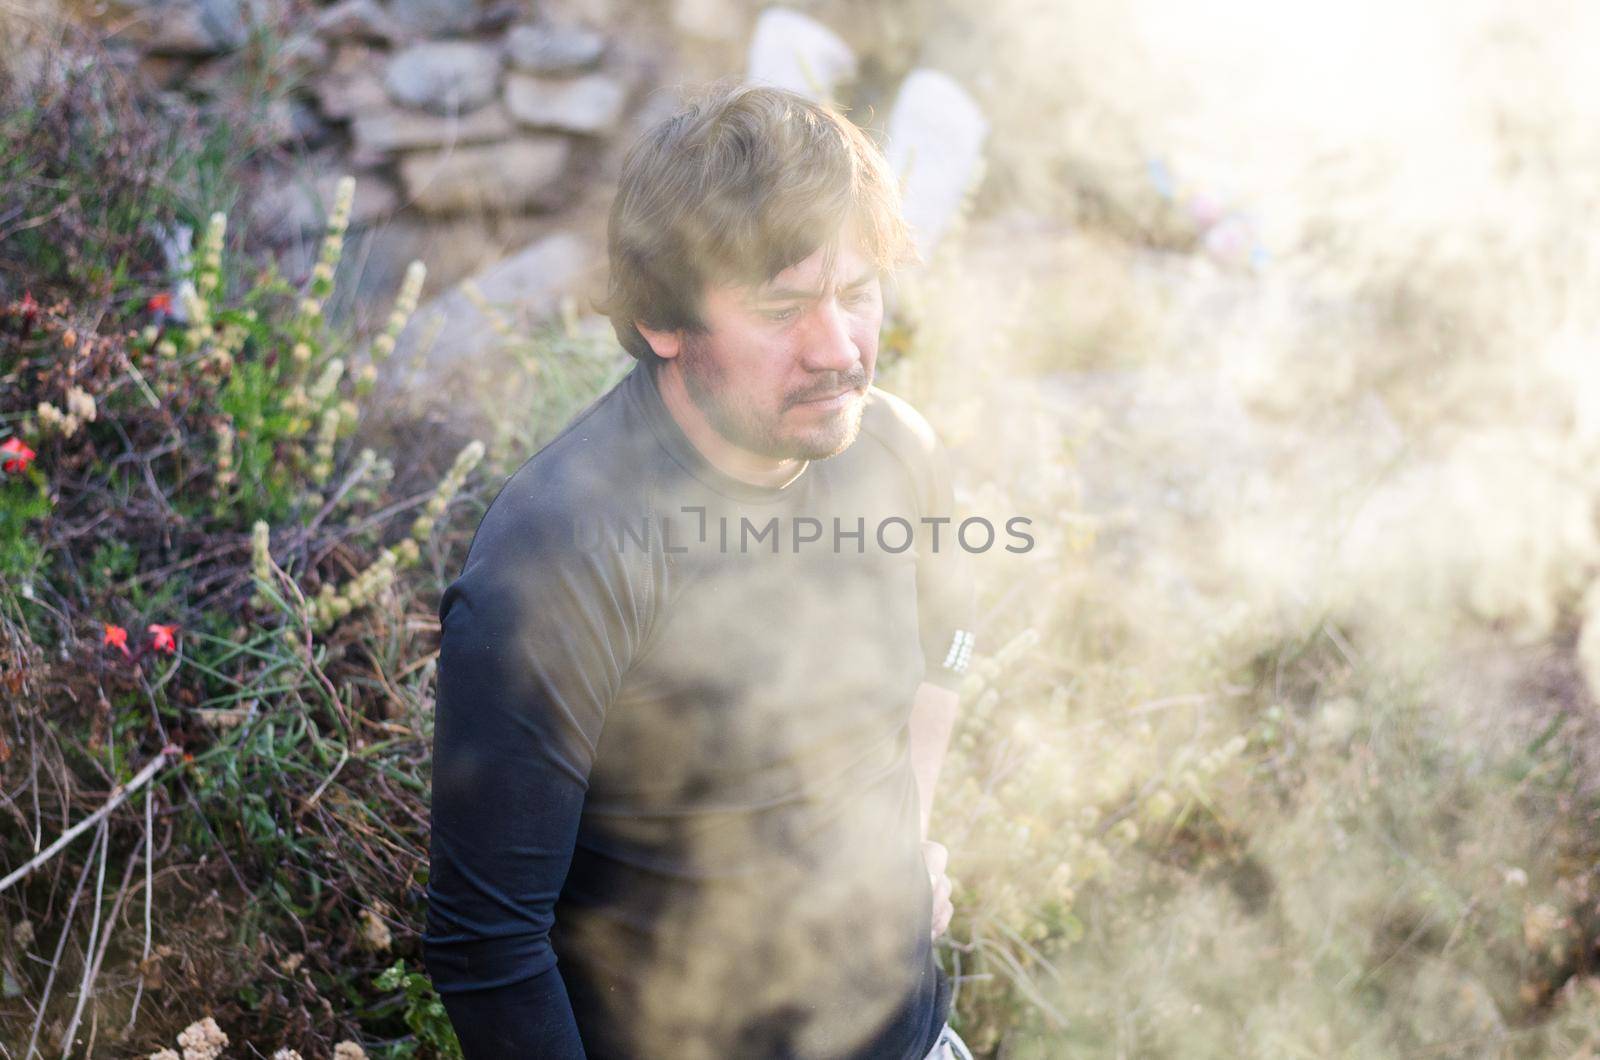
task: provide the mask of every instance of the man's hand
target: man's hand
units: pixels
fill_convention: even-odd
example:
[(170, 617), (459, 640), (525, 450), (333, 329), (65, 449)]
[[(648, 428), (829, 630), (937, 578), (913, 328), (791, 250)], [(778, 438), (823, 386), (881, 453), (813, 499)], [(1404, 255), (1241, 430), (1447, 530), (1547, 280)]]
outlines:
[(953, 904), (951, 900), (952, 884), (945, 872), (948, 861), (948, 849), (936, 841), (922, 840), (922, 851), (929, 873), (933, 894), (933, 911), (931, 937), (935, 940), (946, 931), (953, 915)]

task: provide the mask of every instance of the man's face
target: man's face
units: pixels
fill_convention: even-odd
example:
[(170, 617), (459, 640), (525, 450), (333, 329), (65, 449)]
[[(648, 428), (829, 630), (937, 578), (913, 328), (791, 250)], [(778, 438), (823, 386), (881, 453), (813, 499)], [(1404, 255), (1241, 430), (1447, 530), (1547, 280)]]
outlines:
[(734, 445), (772, 459), (824, 459), (852, 445), (859, 430), (867, 389), (873, 380), (883, 309), (879, 274), (848, 238), (841, 241), (831, 273), (825, 274), (821, 249), (758, 287), (719, 286), (708, 289), (701, 312), (706, 334), (684, 334), (678, 361), (689, 396), (715, 430)]

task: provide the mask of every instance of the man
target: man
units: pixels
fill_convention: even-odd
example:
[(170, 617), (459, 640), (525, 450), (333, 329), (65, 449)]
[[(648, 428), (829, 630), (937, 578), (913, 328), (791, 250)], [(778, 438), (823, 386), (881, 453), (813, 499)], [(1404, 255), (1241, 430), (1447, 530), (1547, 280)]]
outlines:
[(913, 1059), (968, 1055), (946, 1023), (951, 988), (931, 949), (951, 913), (944, 847), (926, 840), (932, 795), (956, 710), (955, 688), (971, 650), (972, 592), (956, 537), (944, 454), (926, 421), (903, 401), (872, 387), (882, 315), (881, 277), (912, 256), (892, 174), (869, 139), (834, 111), (778, 89), (724, 86), (647, 133), (627, 156), (610, 220), (610, 313), (620, 341), (640, 363), (507, 480), (481, 521), (462, 572), (442, 596), (426, 964), (469, 1057)]

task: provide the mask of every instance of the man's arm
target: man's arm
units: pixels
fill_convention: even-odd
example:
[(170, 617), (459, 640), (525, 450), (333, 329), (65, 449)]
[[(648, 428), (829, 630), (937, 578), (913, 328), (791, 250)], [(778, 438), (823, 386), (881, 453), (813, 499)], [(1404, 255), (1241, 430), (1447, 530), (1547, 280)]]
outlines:
[(969, 560), (956, 535), (960, 517), (954, 501), (949, 456), (926, 421), (907, 406), (906, 413), (915, 441), (911, 463), (921, 520), (916, 550), (917, 612), (918, 634), (924, 657), (923, 679), (914, 692), (909, 727), (909, 754), (919, 790), (921, 839), (927, 841), (938, 779), (958, 710), (959, 690), (975, 644), (976, 603), (975, 585)]
[(549, 938), (555, 905), (569, 871), (600, 728), (635, 646), (642, 619), (604, 552), (575, 552), (557, 518), (513, 496), (492, 506), (474, 541), (465, 570), (441, 598), (441, 640), (434, 730), (431, 855), (424, 962), (470, 1060), (517, 1056), (582, 1060), (584, 1047)]
[(925, 841), (928, 837), (936, 785), (947, 750), (958, 707), (958, 694), (951, 689), (925, 681), (918, 686), (914, 697), (909, 726), (909, 753), (919, 792), (920, 812), (920, 836)]

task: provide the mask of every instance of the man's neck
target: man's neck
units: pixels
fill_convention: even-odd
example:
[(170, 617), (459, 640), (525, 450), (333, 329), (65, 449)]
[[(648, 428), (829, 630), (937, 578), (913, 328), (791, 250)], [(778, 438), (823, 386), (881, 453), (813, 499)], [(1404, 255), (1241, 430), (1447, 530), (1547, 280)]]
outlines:
[(655, 379), (664, 404), (695, 449), (714, 467), (739, 481), (763, 487), (781, 487), (796, 479), (810, 461), (798, 458), (777, 459), (754, 453), (732, 443), (714, 428), (689, 395), (681, 371), (675, 362), (668, 362), (655, 367)]

